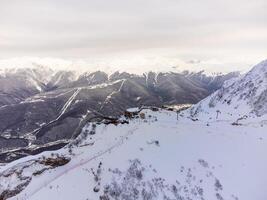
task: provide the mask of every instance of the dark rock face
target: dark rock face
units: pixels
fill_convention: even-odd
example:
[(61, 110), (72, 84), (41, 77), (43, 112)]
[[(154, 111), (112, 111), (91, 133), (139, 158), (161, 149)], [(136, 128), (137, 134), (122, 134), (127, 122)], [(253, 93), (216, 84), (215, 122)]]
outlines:
[[(150, 72), (141, 76), (117, 72), (109, 76), (103, 72), (84, 73), (75, 79), (73, 72), (66, 72), (62, 71), (55, 74), (48, 81), (44, 81), (41, 77), (40, 72), (32, 72), (30, 75), (24, 74), (22, 79), (28, 81), (22, 83), (20, 79), (14, 79), (17, 75), (15, 72), (10, 78), (0, 77), (0, 107), (0, 137), (1, 150), (11, 150), (17, 147), (24, 147), (31, 144), (40, 145), (48, 145), (55, 142), (62, 141), (67, 141), (78, 135), (84, 124), (98, 116), (108, 116), (115, 117), (121, 115), (127, 108), (145, 105), (152, 106), (160, 106), (168, 104), (195, 103), (209, 95), (213, 91), (221, 87), (224, 81), (236, 76), (236, 74), (230, 74), (218, 77), (207, 77), (203, 78), (203, 74), (154, 73)], [(28, 77), (37, 77), (35, 83)]]
[(7, 139), (3, 137), (0, 137), (0, 147), (10, 148), (13, 149), (11, 148), (23, 147), (27, 147), (28, 145), (28, 141), (24, 139), (17, 138), (13, 138)]

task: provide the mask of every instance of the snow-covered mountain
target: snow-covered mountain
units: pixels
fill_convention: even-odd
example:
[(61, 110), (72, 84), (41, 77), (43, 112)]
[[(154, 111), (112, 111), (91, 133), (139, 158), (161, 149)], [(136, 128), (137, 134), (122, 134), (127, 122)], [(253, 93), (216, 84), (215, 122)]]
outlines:
[[(239, 74), (235, 73), (231, 73), (223, 75), (208, 76), (201, 73), (190, 73), (190, 75), (182, 73), (159, 73), (151, 72), (142, 74), (144, 75), (131, 74), (124, 72), (116, 72), (109, 74), (107, 72), (99, 71), (88, 71), (82, 72), (75, 70), (63, 70), (50, 68), (53, 64), (48, 64), (27, 62), (29, 67), (22, 62), (22, 66), (15, 64), (14, 65), (19, 67), (0, 68), (0, 107), (2, 106), (20, 103), (29, 97), (45, 92), (65, 88), (74, 88), (94, 85), (111, 82), (116, 80), (131, 79), (135, 81), (146, 80), (146, 84), (150, 84), (150, 86), (155, 86), (158, 81), (157, 78), (165, 79), (171, 78), (169, 85), (175, 85), (173, 89), (177, 91), (177, 83), (175, 83), (175, 79), (180, 80), (178, 79), (184, 78), (183, 82), (180, 81), (180, 87), (188, 86), (189, 87), (198, 87), (201, 92), (209, 93), (219, 88), (225, 80), (238, 76)], [(6, 66), (10, 66), (10, 62), (9, 64)]]
[(267, 108), (267, 60), (265, 60), (253, 67), (253, 69), (246, 74), (242, 76), (228, 81), (217, 91), (211, 95), (207, 98), (195, 105), (185, 113), (195, 119), (199, 119), (208, 121), (219, 120), (232, 120), (237, 125), (242, 122), (252, 118), (260, 119), (256, 117), (260, 117), (266, 120)]
[(52, 74), (52, 70), (43, 68), (41, 66), (37, 68), (19, 68), (5, 69), (0, 72), (0, 106), (8, 105), (18, 103), (29, 97), (39, 93), (46, 91), (46, 84), (49, 80), (49, 76)]
[(140, 75), (116, 72), (112, 74), (100, 71), (90, 72), (86, 72), (79, 75), (74, 71), (56, 71), (46, 67), (45, 65), (36, 64), (28, 68), (5, 69), (0, 77), (0, 147), (0, 162), (8, 162), (29, 154), (34, 154), (45, 149), (57, 148), (61, 147), (67, 143), (80, 133), (82, 127), (87, 121), (103, 115), (108, 116), (117, 117), (121, 115), (127, 108), (145, 105), (152, 105), (159, 106), (175, 104), (195, 103), (207, 96), (216, 89), (220, 88), (224, 81), (238, 75), (234, 73), (213, 77), (200, 74), (196, 74), (164, 73), (159, 73), (151, 72)]
[[(266, 81), (266, 60), (255, 67), (248, 73), (239, 79), (226, 83), (224, 87), (191, 108), (182, 112), (178, 112), (154, 107), (128, 109), (120, 118), (104, 117), (84, 124), (80, 135), (64, 148), (56, 151), (44, 152), (38, 155), (25, 157), (0, 167), (0, 199), (23, 200), (43, 200), (47, 199), (68, 200), (72, 199), (81, 200), (163, 200), (249, 200), (254, 199), (263, 200), (267, 198), (265, 187), (267, 183), (267, 158), (265, 154), (267, 150), (267, 125), (265, 92), (267, 88)], [(245, 123), (238, 123), (239, 127), (232, 123), (239, 116), (236, 106), (240, 109), (240, 116), (247, 115)], [(251, 92), (255, 95), (252, 98)]]

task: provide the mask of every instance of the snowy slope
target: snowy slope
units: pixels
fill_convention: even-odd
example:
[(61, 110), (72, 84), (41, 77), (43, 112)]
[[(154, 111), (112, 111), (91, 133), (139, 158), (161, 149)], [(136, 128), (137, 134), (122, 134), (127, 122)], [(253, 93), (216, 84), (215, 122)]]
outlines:
[(267, 60), (266, 60), (253, 67), (253, 69), (246, 74), (239, 78), (237, 78), (227, 81), (223, 86), (223, 87), (207, 98), (203, 100), (184, 113), (183, 114), (192, 116), (192, 118), (209, 121), (218, 120), (231, 120), (236, 122), (249, 120), (250, 122), (253, 118), (256, 120), (266, 120), (267, 108)]
[[(1, 183), (0, 188), (0, 193), (21, 183), (16, 174), (8, 175), (11, 169), (22, 170), (22, 180), (30, 180), (23, 191), (11, 199), (16, 200), (38, 200), (55, 199), (59, 200), (112, 199), (197, 199), (215, 200), (230, 199), (250, 200), (252, 199), (263, 200), (267, 199), (267, 193), (265, 189), (267, 182), (266, 170), (267, 166), (267, 159), (264, 155), (267, 150), (267, 124), (255, 126), (233, 126), (225, 122), (213, 122), (208, 126), (201, 122), (178, 120), (176, 112), (163, 110), (156, 111), (144, 110), (140, 112), (145, 113), (145, 119), (137, 118), (129, 120), (129, 124), (125, 123), (116, 125), (94, 124), (90, 123), (85, 126), (81, 135), (71, 146), (54, 152), (45, 152), (40, 155), (21, 159), (0, 168)], [(51, 157), (55, 157), (56, 153), (61, 157), (71, 158), (70, 162), (63, 166), (50, 169), (40, 164), (40, 160)], [(122, 116), (121, 123), (126, 119)], [(44, 167), (44, 172), (39, 173)]]

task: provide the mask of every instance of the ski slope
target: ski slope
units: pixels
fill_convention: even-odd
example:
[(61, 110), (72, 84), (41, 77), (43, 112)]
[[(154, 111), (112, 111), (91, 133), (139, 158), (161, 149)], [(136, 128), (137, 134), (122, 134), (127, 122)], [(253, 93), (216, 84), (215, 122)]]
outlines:
[[(120, 124), (116, 126), (112, 124), (107, 125), (101, 124), (96, 126), (94, 135), (87, 134), (85, 138), (78, 138), (77, 146), (73, 146), (70, 154), (68, 147), (54, 152), (71, 158), (70, 162), (63, 166), (46, 171), (40, 175), (34, 176), (29, 184), (21, 193), (10, 199), (19, 200), (44, 200), (48, 199), (67, 200), (75, 199), (79, 200), (90, 199), (190, 199), (232, 199), (249, 200), (254, 199), (263, 200), (267, 198), (265, 187), (267, 183), (267, 176), (265, 172), (267, 167), (267, 159), (264, 155), (267, 150), (267, 124), (259, 125), (234, 126), (226, 122), (213, 122), (208, 126), (202, 122), (196, 122), (184, 118), (177, 121), (177, 114), (172, 111), (161, 110), (154, 112), (148, 109), (141, 111), (146, 115), (145, 119), (132, 119), (129, 124)], [(17, 165), (20, 161), (15, 162), (1, 168), (1, 172)], [(92, 130), (93, 124), (88, 124), (83, 131)], [(24, 158), (24, 162), (34, 159), (38, 159), (38, 156)], [(51, 156), (51, 152), (43, 152), (39, 157), (43, 155), (47, 157)], [(28, 174), (35, 170), (34, 166), (32, 170), (28, 169)]]

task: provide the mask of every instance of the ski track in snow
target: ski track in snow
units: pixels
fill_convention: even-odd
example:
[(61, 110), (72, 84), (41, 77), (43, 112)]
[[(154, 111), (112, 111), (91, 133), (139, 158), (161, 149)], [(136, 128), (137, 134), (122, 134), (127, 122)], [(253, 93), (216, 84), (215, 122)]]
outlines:
[(49, 125), (60, 119), (61, 116), (65, 113), (68, 108), (72, 103), (75, 99), (78, 94), (82, 89), (83, 88), (77, 88), (79, 89), (74, 89), (76, 90), (72, 95), (67, 101), (62, 108), (60, 112), (60, 113), (57, 118), (41, 126), (41, 127), (36, 129), (29, 133), (27, 134), (35, 134), (39, 132), (37, 131), (39, 131), (44, 127)]
[(103, 103), (102, 104), (100, 108), (101, 111), (107, 103), (109, 103), (110, 98), (111, 100), (112, 95), (116, 94), (120, 92), (124, 84), (125, 80), (126, 79), (123, 79), (119, 89), (117, 91), (113, 91), (108, 95), (107, 96)]
[(68, 100), (64, 105), (61, 110), (59, 115), (56, 119), (51, 121), (45, 125), (45, 126), (50, 124), (56, 121), (65, 113), (67, 109), (71, 104), (74, 100), (78, 94), (80, 92), (81, 88), (78, 88), (74, 93)]
[(67, 109), (75, 99), (78, 94), (81, 90), (81, 88), (78, 88), (74, 93), (68, 100), (64, 105), (61, 110), (60, 114), (59, 115), (56, 119), (57, 120), (65, 113)]
[(118, 91), (119, 92), (120, 92), (126, 80), (124, 79), (123, 79), (120, 87)]
[(135, 127), (132, 130), (128, 131), (128, 133), (123, 136), (118, 142), (111, 146), (106, 149), (107, 150), (101, 151), (99, 152), (95, 155), (84, 160), (82, 160), (78, 163), (74, 164), (64, 171), (60, 172), (60, 173), (53, 177), (49, 180), (45, 181), (43, 184), (38, 187), (32, 192), (23, 199), (25, 200), (33, 196), (45, 187), (53, 182), (62, 176), (71, 171), (86, 164), (91, 161), (98, 158), (99, 157), (109, 152), (113, 149), (123, 144), (125, 139), (129, 136), (133, 134), (139, 128)]

